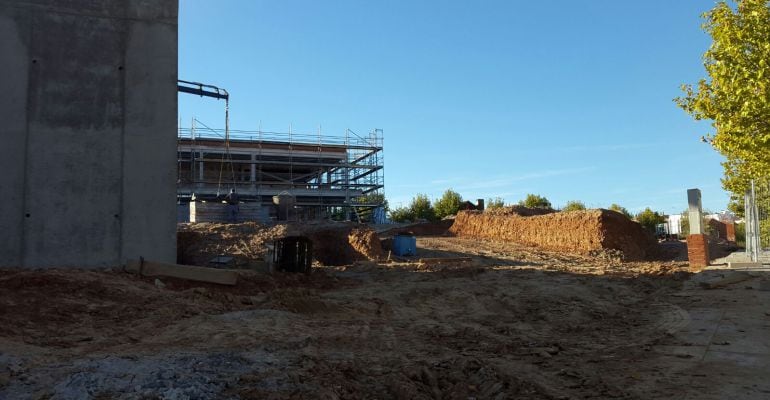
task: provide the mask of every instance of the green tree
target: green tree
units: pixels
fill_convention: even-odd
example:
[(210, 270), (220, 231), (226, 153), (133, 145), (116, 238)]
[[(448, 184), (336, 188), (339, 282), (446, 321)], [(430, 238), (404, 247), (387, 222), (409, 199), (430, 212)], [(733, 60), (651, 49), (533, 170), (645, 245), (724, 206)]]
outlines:
[(582, 202), (578, 201), (568, 201), (561, 211), (564, 212), (586, 210), (586, 206)]
[(744, 199), (742, 196), (740, 197), (733, 194), (730, 197), (727, 207), (727, 209), (733, 213), (739, 218), (745, 218), (745, 208)]
[(543, 196), (538, 195), (534, 194), (527, 194), (526, 198), (520, 201), (519, 205), (530, 208), (552, 208), (551, 204), (549, 200)]
[(633, 219), (633, 216), (626, 208), (619, 205), (615, 203), (614, 203), (609, 206), (609, 210), (615, 211), (620, 213), (630, 219)]
[(448, 188), (444, 193), (441, 198), (434, 202), (433, 207), (435, 211), (435, 215), (437, 219), (442, 219), (447, 216), (457, 214), (463, 200), (460, 194)]
[(417, 194), (412, 200), (410, 204), (409, 209), (414, 219), (424, 219), (430, 221), (436, 220), (436, 214), (430, 200), (427, 195), (421, 194)]
[(504, 201), (501, 197), (494, 197), (496, 198), (491, 198), (487, 200), (486, 209), (492, 209), (501, 208), (505, 206)]
[(710, 120), (713, 130), (704, 140), (710, 143), (726, 160), (723, 164), (725, 175), (722, 181), (724, 188), (740, 196), (746, 189), (750, 180), (767, 174), (770, 170), (770, 64), (770, 7), (767, 0), (735, 0), (733, 8), (725, 1), (721, 1), (711, 10), (703, 15), (705, 22), (702, 29), (712, 37), (712, 44), (703, 57), (708, 79), (701, 79), (696, 86), (683, 85), (684, 96), (675, 99), (676, 103), (696, 120)]
[(395, 222), (409, 222), (414, 220), (414, 217), (409, 207), (398, 207), (389, 211), (390, 219)]
[(636, 215), (636, 221), (640, 223), (645, 229), (652, 233), (655, 233), (657, 225), (665, 222), (665, 217), (659, 213), (652, 211), (649, 207)]

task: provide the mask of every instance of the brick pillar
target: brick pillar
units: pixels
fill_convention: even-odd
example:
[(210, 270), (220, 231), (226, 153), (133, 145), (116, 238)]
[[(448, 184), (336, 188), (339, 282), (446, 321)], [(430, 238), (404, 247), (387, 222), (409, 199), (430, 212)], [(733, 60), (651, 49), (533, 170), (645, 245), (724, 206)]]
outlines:
[(694, 234), (687, 237), (688, 255), (690, 271), (693, 272), (699, 272), (705, 267), (709, 265), (710, 259), (708, 244), (708, 237), (704, 234)]

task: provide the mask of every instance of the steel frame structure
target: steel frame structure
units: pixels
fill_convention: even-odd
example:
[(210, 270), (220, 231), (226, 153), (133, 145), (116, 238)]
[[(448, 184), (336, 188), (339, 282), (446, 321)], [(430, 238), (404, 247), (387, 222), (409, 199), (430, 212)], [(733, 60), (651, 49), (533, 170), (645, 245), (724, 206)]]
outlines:
[(291, 131), (283, 132), (212, 129), (194, 118), (189, 128), (180, 127), (178, 131), (178, 201), (185, 202), (194, 197), (200, 200), (215, 200), (235, 188), (242, 200), (259, 202), (264, 206), (273, 205), (273, 195), (288, 194), (295, 197), (298, 210), (307, 218), (327, 218), (333, 216), (346, 219), (357, 219), (360, 214), (366, 214), (382, 204), (370, 200), (384, 189), (383, 131), (376, 128), (363, 137), (348, 129), (341, 136), (323, 135), (320, 130), (315, 134), (298, 134)]

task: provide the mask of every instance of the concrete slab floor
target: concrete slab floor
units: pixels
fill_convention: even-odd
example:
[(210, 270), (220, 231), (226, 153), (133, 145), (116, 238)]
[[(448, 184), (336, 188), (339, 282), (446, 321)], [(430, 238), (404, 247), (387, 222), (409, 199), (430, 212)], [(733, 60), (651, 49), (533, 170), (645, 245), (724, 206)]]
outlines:
[(704, 289), (696, 283), (720, 278), (710, 270), (693, 278), (675, 298), (680, 306), (690, 314), (690, 324), (651, 349), (657, 356), (657, 364), (672, 377), (669, 385), (687, 388), (676, 397), (687, 399), (770, 399), (770, 382), (767, 378), (770, 363), (770, 291), (759, 291), (759, 281), (767, 278), (759, 275), (747, 281), (736, 283), (720, 289)]

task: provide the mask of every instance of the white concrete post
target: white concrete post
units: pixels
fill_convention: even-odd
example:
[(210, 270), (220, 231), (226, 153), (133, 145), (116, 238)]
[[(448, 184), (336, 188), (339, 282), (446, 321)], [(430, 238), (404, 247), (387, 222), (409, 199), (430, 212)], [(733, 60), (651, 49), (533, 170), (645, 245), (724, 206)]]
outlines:
[(687, 189), (688, 201), (688, 213), (690, 230), (690, 234), (704, 234), (702, 223), (702, 214), (701, 191), (697, 189)]

